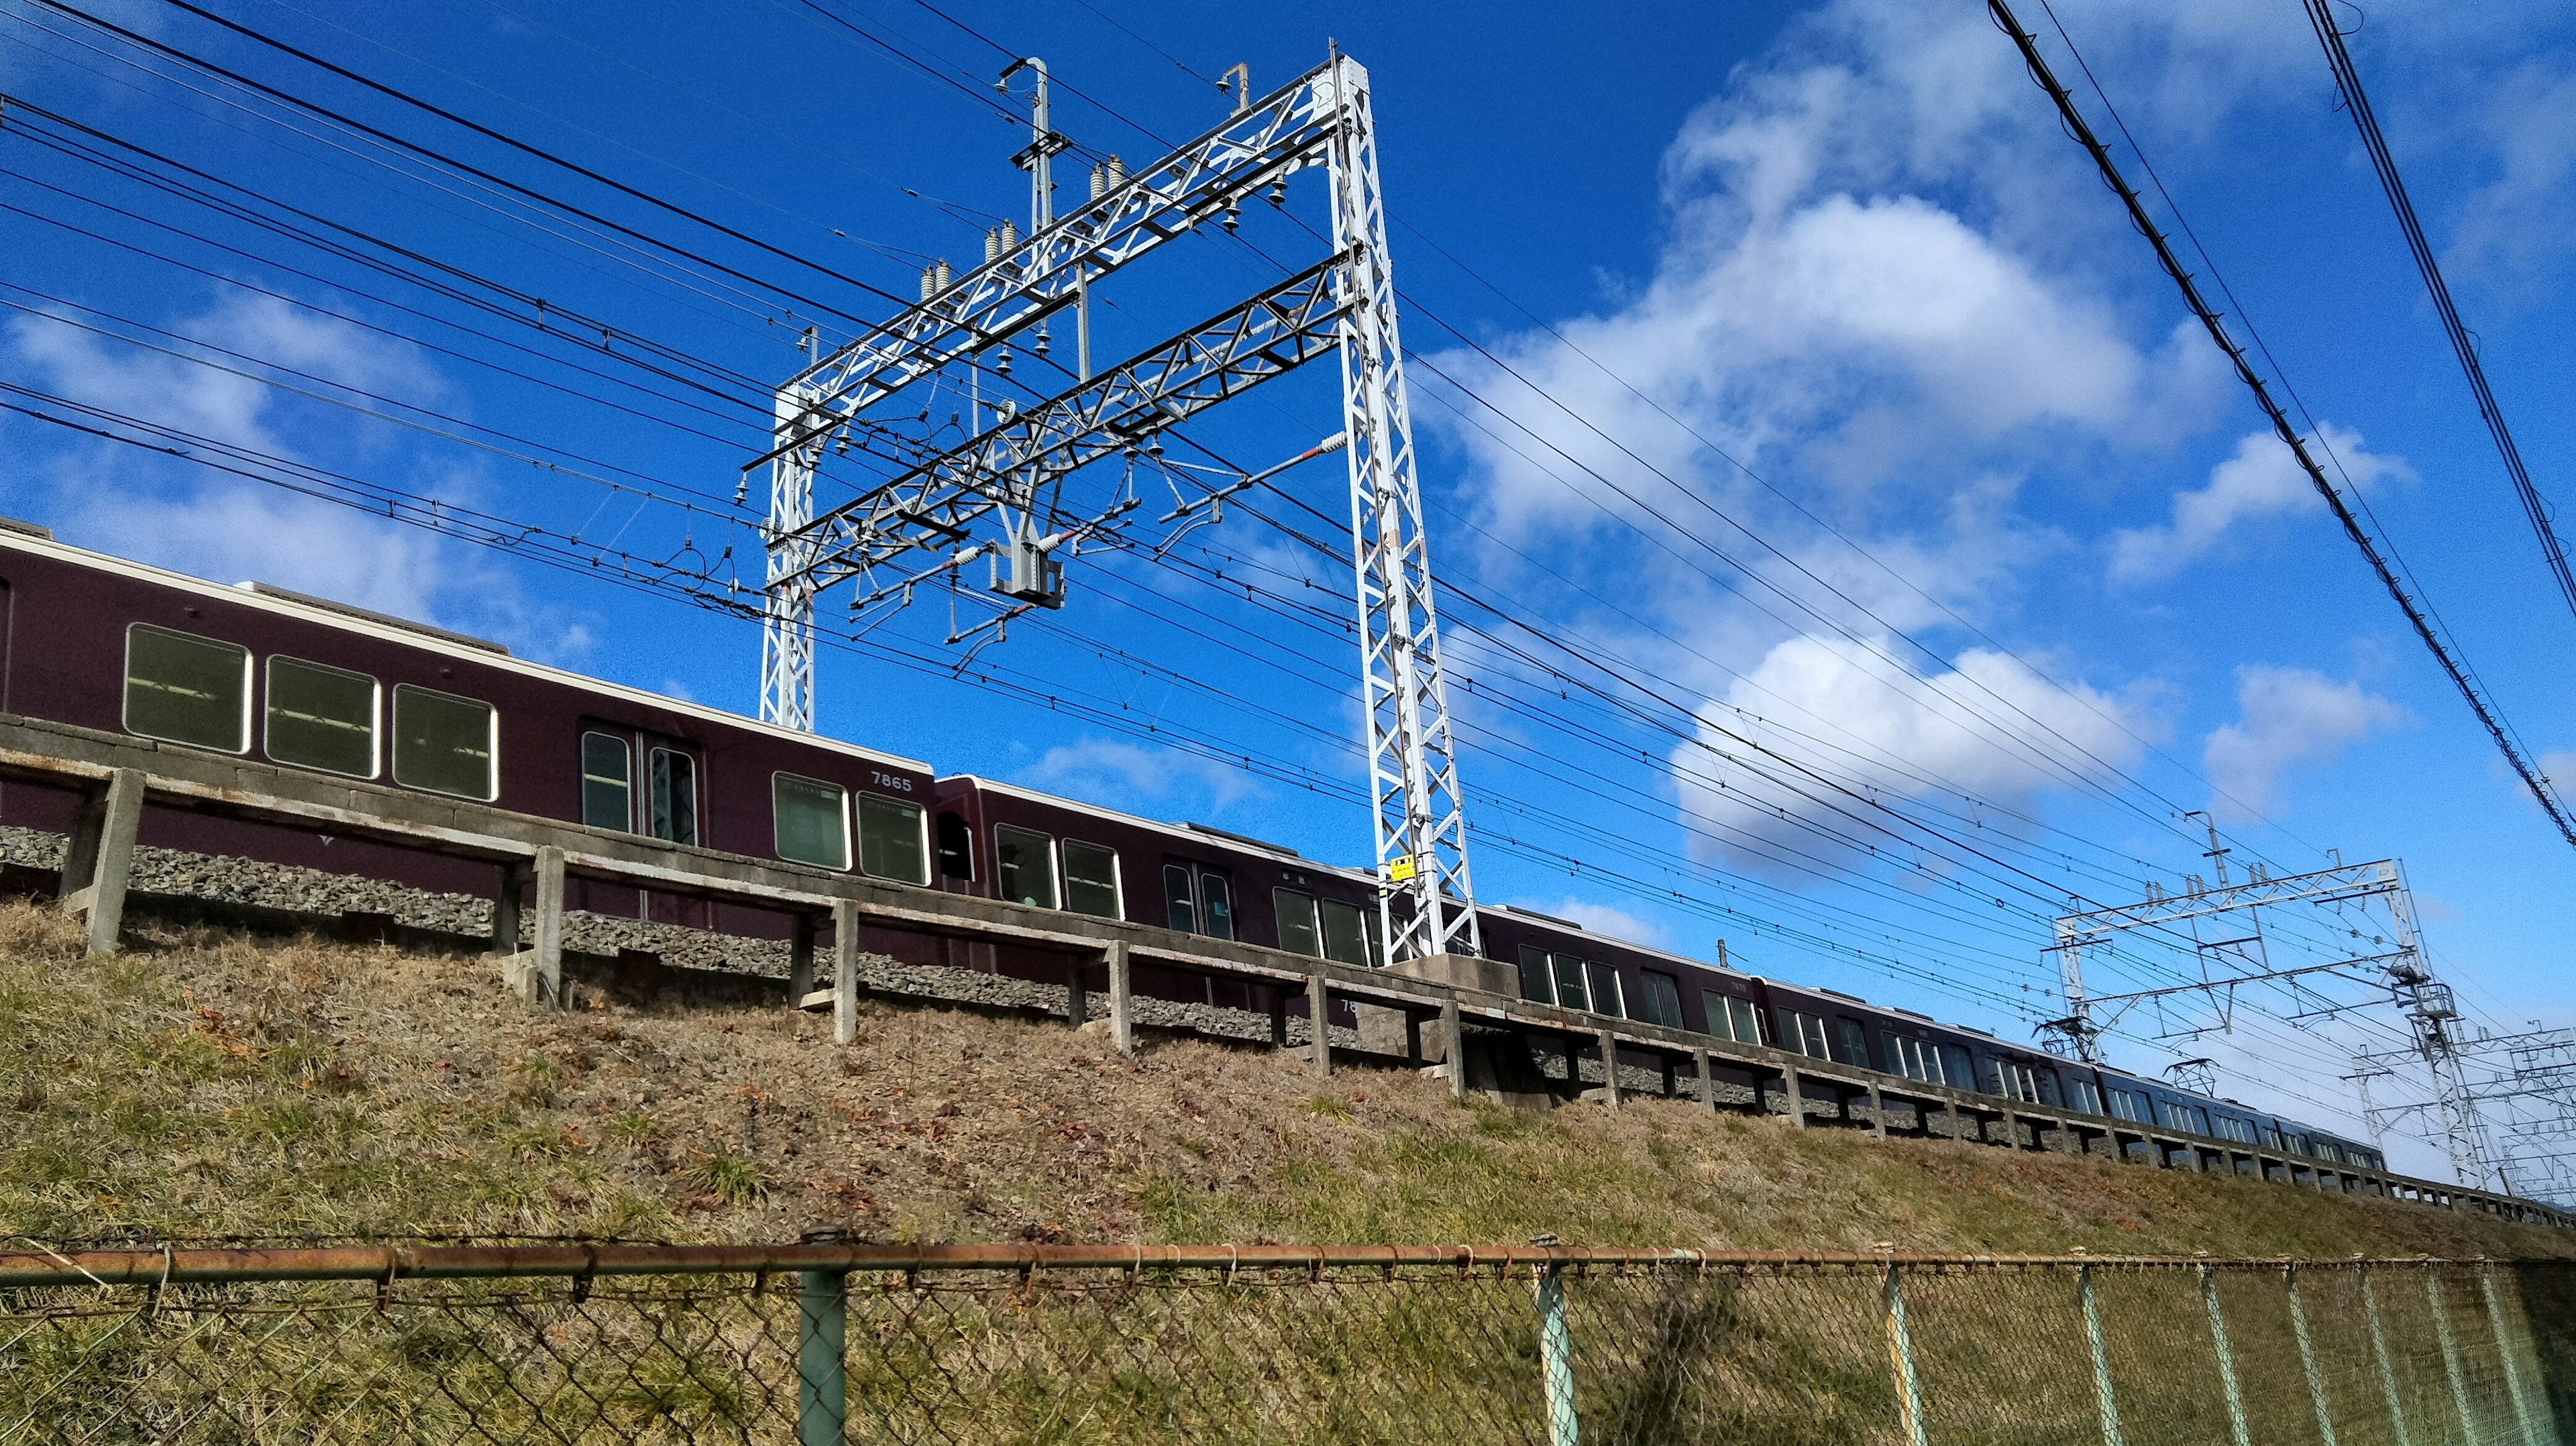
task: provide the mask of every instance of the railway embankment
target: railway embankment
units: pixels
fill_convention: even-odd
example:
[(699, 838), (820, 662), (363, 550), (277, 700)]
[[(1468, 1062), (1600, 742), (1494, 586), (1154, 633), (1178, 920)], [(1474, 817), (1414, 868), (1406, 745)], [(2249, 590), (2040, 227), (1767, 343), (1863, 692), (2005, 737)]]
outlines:
[(0, 912), (0, 1232), (37, 1238), (583, 1234), (678, 1240), (782, 1238), (821, 1224), (877, 1240), (1413, 1241), (1516, 1242), (1547, 1232), (1581, 1243), (2023, 1252), (2576, 1256), (2576, 1234), (2467, 1214), (2083, 1157), (1815, 1128), (1651, 1098), (1534, 1112), (1452, 1101), (1445, 1084), (1404, 1070), (1351, 1068), (1319, 1083), (1294, 1054), (1151, 1030), (1137, 1059), (1008, 999), (869, 997), (855, 1046), (835, 1048), (827, 1021), (734, 992), (667, 988), (649, 999), (601, 991), (572, 1013), (530, 1015), (502, 987), (495, 965), (411, 929), (371, 944), (288, 930), (281, 910), (258, 928), (139, 916), (122, 955), (85, 960), (80, 931), (41, 900), (12, 899)]

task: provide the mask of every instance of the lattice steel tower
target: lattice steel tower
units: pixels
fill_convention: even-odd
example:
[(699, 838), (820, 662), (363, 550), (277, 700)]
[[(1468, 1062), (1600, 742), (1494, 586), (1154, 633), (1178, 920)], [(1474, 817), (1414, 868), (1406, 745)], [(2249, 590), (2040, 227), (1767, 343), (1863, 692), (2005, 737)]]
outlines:
[[(1409, 415), (1366, 70), (1338, 53), (1324, 65), (1257, 102), (1242, 93), (1228, 121), (1132, 174), (1112, 163), (1093, 169), (1089, 199), (1060, 218), (1050, 215), (1042, 169), (1071, 144), (1045, 124), (1043, 67), (1024, 59), (1039, 87), (1032, 143), (1016, 160), (1035, 175), (1031, 234), (997, 233), (983, 265), (950, 279), (944, 263), (924, 276), (921, 303), (815, 361), (776, 391), (774, 447), (751, 465), (771, 467), (761, 697), (763, 719), (810, 732), (815, 725), (814, 604), (820, 590), (843, 578), (860, 581), (863, 600), (908, 598), (913, 587), (990, 558), (994, 593), (1015, 601), (1003, 619), (1064, 598), (1055, 550), (1125, 529), (1134, 497), (1069, 506), (1061, 484), (1083, 465), (1121, 452), (1330, 348), (1340, 352), (1343, 431), (1327, 445), (1347, 444), (1361, 684), (1383, 928), (1391, 959), (1479, 949), (1466, 834)], [(1333, 254), (1318, 265), (1094, 378), (1090, 375), (1088, 288), (1169, 239), (1216, 220), (1232, 230), (1243, 203), (1266, 189), (1277, 203), (1291, 174), (1320, 166), (1328, 176)], [(813, 486), (827, 449), (901, 388), (959, 362), (969, 364), (1070, 308), (1085, 338), (1078, 382), (817, 517)]]

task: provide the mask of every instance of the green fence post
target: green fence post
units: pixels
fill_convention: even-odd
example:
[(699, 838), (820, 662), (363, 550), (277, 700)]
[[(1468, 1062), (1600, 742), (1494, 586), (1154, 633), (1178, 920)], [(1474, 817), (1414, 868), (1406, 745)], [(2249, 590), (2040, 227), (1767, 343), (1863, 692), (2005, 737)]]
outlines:
[(1550, 1446), (1579, 1446), (1579, 1433), (1572, 1368), (1570, 1336), (1565, 1321), (1563, 1280), (1557, 1268), (1551, 1264), (1541, 1267), (1536, 1282), (1536, 1299), (1540, 1322), (1540, 1346)]
[(2427, 1299), (2432, 1313), (2449, 1388), (2459, 1420), (2462, 1442), (2477, 1442), (2480, 1436), (2473, 1419), (2459, 1356), (2442, 1295), (2442, 1280), (2438, 1267), (2428, 1264), (2423, 1267)]
[(2284, 1278), (2294, 1329), (2294, 1334), (2311, 1400), (2322, 1446), (2338, 1446), (2327, 1399), (2318, 1367), (2294, 1265), (2284, 1265)]
[[(799, 1274), (797, 1446), (843, 1446), (847, 1402), (845, 1345), (847, 1301), (847, 1272), (833, 1270), (807, 1270)], [(815, 1244), (840, 1240), (839, 1231), (808, 1231), (804, 1239)]]
[(2366, 1316), (2397, 1446), (2411, 1446), (2391, 1357), (2388, 1351), (2377, 1306), (2375, 1288), (2369, 1266), (2365, 1263), (2360, 1268)]
[(2092, 1277), (2090, 1264), (2078, 1267), (2078, 1285), (2092, 1359), (2102, 1436), (2104, 1446), (2122, 1446), (2122, 1436), (2103, 1332)]
[(1884, 1284), (1884, 1312), (1893, 1366), (1900, 1394), (1900, 1407), (1908, 1446), (1926, 1446), (1920, 1388), (1907, 1319), (1899, 1266), (1891, 1260), (1886, 1269)]
[(2512, 1402), (2523, 1446), (2542, 1446), (2525, 1394), (2519, 1363), (2506, 1328), (2505, 1314), (2495, 1283), (2492, 1263), (2486, 1263), (2481, 1268), (2481, 1292), (2505, 1375), (2507, 1390)]
[(2204, 1263), (2198, 1269), (2201, 1288), (2213, 1336), (2216, 1358), (2228, 1408), (2234, 1446), (2251, 1446), (2250, 1431), (2232, 1358), (2232, 1351), (2212, 1271)]

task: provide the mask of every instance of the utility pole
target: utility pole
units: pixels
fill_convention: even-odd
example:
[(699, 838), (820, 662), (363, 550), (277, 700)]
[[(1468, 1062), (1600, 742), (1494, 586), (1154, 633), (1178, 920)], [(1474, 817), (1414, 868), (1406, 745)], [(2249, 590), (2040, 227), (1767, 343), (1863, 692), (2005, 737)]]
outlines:
[[(1131, 175), (1114, 157), (1092, 171), (1087, 201), (1059, 217), (1050, 198), (1051, 159), (1071, 145), (1049, 127), (1047, 69), (1033, 57), (1015, 61), (1000, 82), (1026, 68), (1036, 75), (1031, 144), (1013, 160), (1031, 173), (1033, 232), (1024, 239), (996, 230), (982, 266), (952, 277), (943, 260), (924, 274), (921, 303), (812, 362), (779, 388), (772, 448), (747, 466), (771, 468), (761, 716), (789, 728), (814, 728), (813, 605), (819, 591), (845, 579), (859, 583), (859, 606), (903, 606), (921, 585), (953, 585), (969, 562), (990, 560), (999, 615), (951, 638), (952, 643), (1064, 599), (1059, 553), (1120, 534), (1139, 500), (1130, 492), (1070, 501), (1067, 484), (1081, 467), (1108, 458), (1163, 469), (1161, 433), (1331, 349), (1342, 363), (1340, 448), (1348, 457), (1362, 702), (1382, 923), (1389, 960), (1480, 948), (1409, 410), (1367, 71), (1337, 52), (1323, 65), (1258, 101), (1239, 92), (1225, 121)], [(906, 385), (992, 352), (1006, 375), (1012, 338), (1034, 329), (1042, 352), (1047, 318), (1070, 305), (1082, 319), (1091, 287), (1176, 237), (1215, 221), (1231, 234), (1248, 198), (1284, 205), (1291, 176), (1320, 168), (1329, 189), (1331, 256), (1121, 364), (1093, 374), (1087, 323), (1074, 387), (1016, 411), (818, 516), (811, 501), (825, 446)], [(1194, 526), (1225, 487), (1167, 514)]]

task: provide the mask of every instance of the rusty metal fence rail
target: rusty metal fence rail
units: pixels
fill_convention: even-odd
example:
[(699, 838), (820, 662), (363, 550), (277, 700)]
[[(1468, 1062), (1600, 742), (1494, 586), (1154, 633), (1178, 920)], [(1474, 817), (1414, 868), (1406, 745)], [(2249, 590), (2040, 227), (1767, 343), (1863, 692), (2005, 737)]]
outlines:
[(881, 1247), (821, 1241), (777, 1248), (586, 1245), (0, 1253), (0, 1442), (97, 1443), (1117, 1442), (1230, 1441), (1629, 1443), (2315, 1443), (2319, 1446), (2539, 1445), (2576, 1439), (2576, 1266), (2560, 1262), (2135, 1260), (1420, 1248)]

